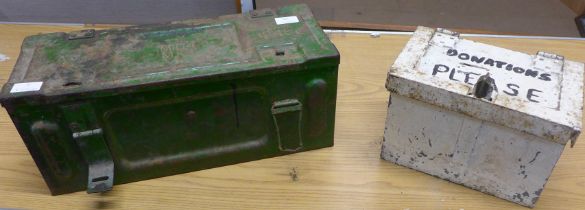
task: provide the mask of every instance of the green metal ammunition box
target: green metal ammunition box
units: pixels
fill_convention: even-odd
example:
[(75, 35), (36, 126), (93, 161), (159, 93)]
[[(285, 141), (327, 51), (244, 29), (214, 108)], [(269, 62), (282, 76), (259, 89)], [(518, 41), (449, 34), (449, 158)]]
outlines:
[(70, 33), (54, 33), (30, 36), (24, 40), (20, 56), (8, 81), (3, 87), (0, 98), (53, 194), (69, 193), (86, 189), (89, 193), (110, 190), (113, 185), (238, 163), (332, 146), (333, 140), (339, 54), (320, 27), (306, 5), (294, 5), (274, 10), (266, 9), (239, 15), (222, 16), (216, 19), (183, 21), (160, 25), (135, 26), (108, 30), (87, 30)]

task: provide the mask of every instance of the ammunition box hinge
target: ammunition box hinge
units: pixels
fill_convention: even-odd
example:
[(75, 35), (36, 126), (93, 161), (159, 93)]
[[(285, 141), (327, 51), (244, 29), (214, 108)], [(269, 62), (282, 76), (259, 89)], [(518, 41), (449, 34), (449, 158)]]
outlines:
[(534, 69), (543, 71), (547, 72), (554, 71), (562, 71), (564, 64), (564, 57), (562, 56), (550, 53), (542, 52), (538, 52), (534, 58), (533, 61)]
[(87, 192), (90, 193), (104, 192), (112, 189), (114, 176), (114, 163), (108, 147), (102, 133), (102, 129), (99, 127), (95, 113), (90, 104), (83, 103), (65, 106), (62, 107), (64, 115), (68, 123), (72, 133), (72, 137), (78, 146), (88, 166)]
[(71, 32), (67, 34), (67, 39), (70, 40), (85, 39), (89, 38), (93, 38), (95, 35), (95, 30), (93, 29), (86, 29), (88, 30), (83, 30), (79, 31)]
[(249, 14), (251, 18), (258, 18), (270, 16), (273, 16), (273, 12), (269, 9), (262, 9), (258, 10), (254, 10), (249, 12)]
[(279, 144), (279, 149), (282, 151), (287, 151), (291, 152), (300, 150), (303, 146), (302, 141), (301, 129), (302, 123), (302, 104), (296, 99), (287, 99), (283, 100), (274, 102), (271, 108), (272, 115), (274, 123)]
[(456, 47), (454, 46), (458, 43), (459, 39), (459, 34), (455, 32), (444, 29), (437, 29), (430, 42), (434, 45), (452, 49)]

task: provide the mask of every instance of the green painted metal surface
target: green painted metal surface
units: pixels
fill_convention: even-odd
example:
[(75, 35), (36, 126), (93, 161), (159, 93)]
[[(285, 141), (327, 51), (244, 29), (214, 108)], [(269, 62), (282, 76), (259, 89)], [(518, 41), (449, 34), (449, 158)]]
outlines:
[[(239, 15), (222, 16), (216, 19), (182, 21), (159, 25), (135, 26), (110, 30), (44, 34), (27, 37), (23, 42), (21, 54), (8, 82), (3, 86), (0, 101), (8, 112), (53, 194), (59, 194), (85, 190), (92, 192), (108, 190), (111, 184), (119, 184), (293, 153), (332, 146), (333, 138), (339, 54), (319, 26), (306, 5), (295, 5), (276, 9), (265, 9)], [(275, 18), (295, 16), (299, 22), (276, 23)], [(43, 82), (38, 88), (30, 82)]]

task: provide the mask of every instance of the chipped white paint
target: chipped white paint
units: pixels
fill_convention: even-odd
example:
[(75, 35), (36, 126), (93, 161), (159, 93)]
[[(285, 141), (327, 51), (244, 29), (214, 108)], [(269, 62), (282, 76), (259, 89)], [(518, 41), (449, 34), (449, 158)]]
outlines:
[(3, 54), (0, 54), (0, 62), (6, 61), (10, 59), (9, 57)]
[[(569, 140), (574, 140), (581, 129), (582, 81), (583, 63), (563, 60), (557, 57), (553, 59), (545, 53), (534, 56), (497, 47), (461, 39), (455, 34), (451, 35), (443, 30), (436, 33), (433, 29), (421, 27), (415, 33), (390, 70), (387, 83), (387, 88), (402, 95), (409, 95), (414, 98), (469, 115), (479, 119), (490, 121), (564, 144)], [(494, 78), (498, 91), (493, 95), (494, 101), (478, 100), (468, 93), (480, 76), (469, 74), (469, 80), (465, 83), (465, 77), (468, 72), (484, 75), (488, 73)], [(494, 62), (499, 61), (524, 69), (525, 73), (516, 73), (513, 69), (509, 72), (504, 65), (499, 69)], [(446, 54), (451, 49), (466, 53), (471, 56), (469, 60), (462, 60)], [(449, 67), (448, 72), (442, 67), (438, 67), (440, 72), (433, 75), (435, 65), (443, 65)], [(536, 77), (525, 75), (526, 69), (539, 72)], [(470, 60), (472, 56), (486, 59), (481, 64)], [(539, 78), (544, 74), (550, 74), (548, 82)], [(494, 67), (484, 63), (489, 59), (493, 60)], [(544, 60), (545, 64), (540, 64), (540, 59)], [(546, 64), (558, 62), (554, 65), (546, 65)], [(562, 68), (557, 67), (562, 63)], [(514, 90), (519, 92), (514, 94)]]
[[(535, 55), (530, 55), (459, 38), (455, 32), (419, 27), (389, 71), (386, 87), (391, 93), (381, 158), (421, 171), (527, 206), (534, 206), (566, 143), (576, 139), (581, 130), (583, 73), (584, 64), (566, 60), (561, 56), (540, 52)], [(488, 74), (493, 80), (492, 87), (494, 91), (484, 98), (474, 94), (474, 87), (480, 77)]]

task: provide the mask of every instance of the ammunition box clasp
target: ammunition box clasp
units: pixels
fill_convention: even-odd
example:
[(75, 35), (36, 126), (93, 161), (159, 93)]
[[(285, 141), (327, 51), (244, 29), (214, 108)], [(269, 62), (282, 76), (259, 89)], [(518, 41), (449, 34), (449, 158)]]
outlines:
[(112, 189), (114, 176), (114, 163), (108, 147), (103, 136), (101, 127), (99, 127), (95, 112), (90, 104), (84, 103), (82, 104), (77, 104), (64, 106), (62, 107), (64, 115), (69, 124), (70, 129), (72, 133), (72, 137), (77, 144), (88, 166), (87, 193), (94, 193), (107, 191)]
[(279, 144), (279, 149), (282, 151), (287, 151), (291, 152), (300, 150), (303, 146), (302, 141), (301, 128), (302, 124), (302, 103), (296, 99), (287, 99), (283, 100), (274, 102), (271, 108), (272, 115), (276, 131)]

